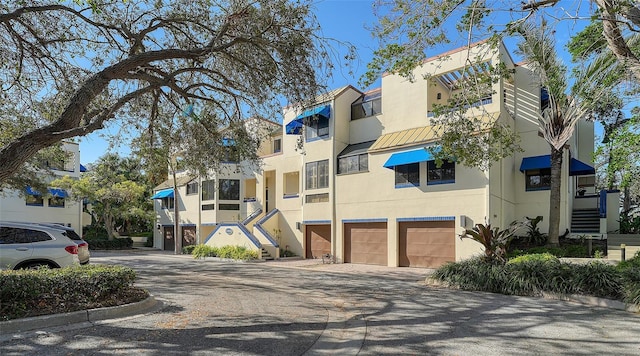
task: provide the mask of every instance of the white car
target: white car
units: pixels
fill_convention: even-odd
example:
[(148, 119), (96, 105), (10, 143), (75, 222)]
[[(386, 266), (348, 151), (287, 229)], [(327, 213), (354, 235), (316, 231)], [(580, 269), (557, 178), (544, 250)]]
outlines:
[(65, 235), (78, 245), (78, 256), (80, 264), (88, 264), (90, 258), (89, 245), (81, 236), (77, 234), (73, 228), (58, 224), (54, 223), (36, 223), (37, 225), (46, 226), (58, 229), (63, 230)]
[(42, 266), (56, 268), (79, 264), (78, 245), (66, 235), (63, 229), (29, 223), (7, 222), (0, 222), (0, 269), (12, 269), (35, 268)]

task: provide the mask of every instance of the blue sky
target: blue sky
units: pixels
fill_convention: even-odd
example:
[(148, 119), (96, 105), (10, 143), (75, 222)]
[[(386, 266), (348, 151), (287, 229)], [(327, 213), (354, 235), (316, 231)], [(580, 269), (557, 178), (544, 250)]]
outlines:
[[(323, 36), (349, 42), (357, 48), (359, 58), (351, 64), (352, 75), (343, 63), (336, 65), (333, 77), (329, 79), (329, 88), (335, 88), (350, 84), (358, 87), (358, 81), (360, 77), (366, 70), (367, 63), (371, 60), (373, 52), (379, 45), (368, 30), (377, 22), (372, 10), (372, 0), (318, 0), (315, 5), (315, 13), (322, 27)], [(107, 135), (125, 136), (120, 134), (120, 127), (116, 127), (110, 122), (107, 128), (89, 135), (80, 139), (81, 160), (84, 165), (94, 162), (101, 156), (109, 151), (109, 144), (102, 136)], [(559, 47), (563, 47), (571, 36), (582, 28), (586, 22), (561, 21), (557, 31), (556, 40)], [(111, 149), (125, 156), (130, 152), (126, 142), (121, 142), (118, 148)], [(443, 48), (442, 52), (464, 45), (464, 41)], [(506, 42), (507, 46), (513, 53), (514, 47), (514, 42)], [(575, 4), (575, 1), (561, 1), (560, 5), (565, 4)], [(372, 88), (358, 88), (365, 91)], [(514, 60), (518, 60), (516, 56), (512, 53)], [(373, 88), (380, 83), (374, 83)], [(567, 56), (564, 61), (569, 61)]]

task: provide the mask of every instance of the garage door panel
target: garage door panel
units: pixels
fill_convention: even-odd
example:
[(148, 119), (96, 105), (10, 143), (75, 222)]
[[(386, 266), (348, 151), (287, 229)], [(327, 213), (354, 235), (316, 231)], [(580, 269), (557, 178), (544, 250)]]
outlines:
[(331, 225), (308, 225), (305, 227), (306, 233), (306, 258), (321, 258), (323, 254), (331, 254)]
[(345, 262), (365, 264), (387, 265), (387, 228), (386, 223), (352, 223), (344, 224), (345, 252), (344, 258)]
[(453, 221), (444, 221), (440, 222), (402, 222), (399, 229), (400, 237), (400, 266), (415, 267), (425, 267), (436, 268), (450, 261), (455, 261), (455, 225)]

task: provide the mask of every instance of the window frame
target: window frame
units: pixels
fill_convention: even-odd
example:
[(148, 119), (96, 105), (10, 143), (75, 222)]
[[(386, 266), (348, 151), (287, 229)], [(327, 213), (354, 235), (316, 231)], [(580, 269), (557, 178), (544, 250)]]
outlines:
[(161, 209), (168, 210), (173, 210), (175, 207), (175, 201), (174, 197), (165, 197), (160, 199), (161, 203)]
[(282, 152), (282, 138), (277, 138), (273, 140), (273, 153), (278, 153)]
[(240, 200), (240, 179), (218, 179), (219, 184), (218, 189), (218, 195), (219, 193), (218, 200), (225, 200), (236, 201)]
[(417, 163), (412, 163), (394, 166), (395, 187), (398, 188), (411, 187), (415, 187), (420, 185), (420, 162), (415, 162)]
[[(304, 123), (306, 127), (304, 131), (305, 141), (311, 141), (324, 138), (329, 137), (330, 131), (330, 119), (326, 117), (322, 116), (317, 116), (315, 117), (307, 118)], [(323, 130), (323, 134), (320, 134), (320, 130)], [(326, 121), (326, 126), (324, 125)]]
[[(540, 169), (529, 170), (525, 171), (525, 191), (539, 191), (550, 190), (551, 172), (551, 168), (544, 168)], [(531, 186), (531, 178), (533, 178), (537, 176), (539, 181), (536, 186)]]
[[(455, 172), (456, 168), (455, 161), (451, 161), (447, 160), (442, 163), (441, 167), (437, 167), (436, 160), (431, 160), (427, 162), (427, 185), (451, 184), (455, 183)], [(441, 175), (439, 179), (433, 179), (431, 176), (437, 172)]]
[(60, 208), (64, 208), (65, 206), (65, 198), (63, 197), (52, 197), (48, 198), (48, 207)]
[(311, 162), (307, 162), (305, 165), (305, 190), (322, 189), (329, 187), (329, 160), (329, 159)]
[(198, 181), (194, 180), (186, 184), (186, 195), (194, 195), (199, 193), (199, 186)]
[[(44, 205), (44, 199), (42, 195), (34, 195), (28, 194), (25, 198), (25, 202), (26, 206), (34, 206), (43, 207)], [(33, 199), (33, 202), (29, 202), (29, 199)]]
[[(338, 157), (338, 165), (337, 174), (340, 175), (352, 174), (359, 173), (368, 172), (368, 153), (363, 153), (359, 154), (347, 155)], [(357, 166), (358, 164), (357, 170), (352, 171), (349, 169), (350, 165), (349, 164), (349, 160), (355, 158), (353, 157), (357, 157)], [(342, 171), (342, 167), (341, 163), (346, 160), (346, 166), (347, 170), (346, 172)], [(363, 158), (367, 158), (364, 161)]]
[[(202, 186), (201, 193), (201, 200), (204, 201), (215, 200), (215, 191), (216, 193), (215, 179), (212, 179), (208, 180), (202, 181), (201, 186)], [(205, 194), (206, 192), (206, 196), (205, 198)]]

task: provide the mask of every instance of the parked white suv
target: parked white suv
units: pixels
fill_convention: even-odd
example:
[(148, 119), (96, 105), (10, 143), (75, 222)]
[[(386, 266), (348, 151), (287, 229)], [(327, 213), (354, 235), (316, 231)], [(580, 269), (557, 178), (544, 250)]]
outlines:
[(56, 268), (79, 264), (78, 251), (78, 245), (72, 240), (65, 236), (65, 231), (58, 228), (50, 227), (27, 223), (9, 222), (0, 222), (0, 269), (36, 268), (40, 266), (47, 266), (51, 268)]

